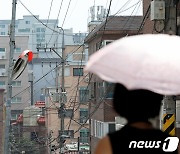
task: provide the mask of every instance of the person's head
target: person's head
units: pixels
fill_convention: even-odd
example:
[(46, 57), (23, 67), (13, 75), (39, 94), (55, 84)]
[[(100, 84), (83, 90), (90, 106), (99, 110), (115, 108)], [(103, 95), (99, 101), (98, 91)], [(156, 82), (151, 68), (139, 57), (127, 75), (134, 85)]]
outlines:
[(148, 90), (138, 89), (140, 90), (128, 90), (122, 85), (117, 83), (115, 86), (114, 92), (113, 105), (116, 112), (121, 116), (125, 118), (130, 122), (131, 121), (146, 121), (150, 118), (153, 118), (159, 115), (161, 103), (163, 96), (161, 95)]

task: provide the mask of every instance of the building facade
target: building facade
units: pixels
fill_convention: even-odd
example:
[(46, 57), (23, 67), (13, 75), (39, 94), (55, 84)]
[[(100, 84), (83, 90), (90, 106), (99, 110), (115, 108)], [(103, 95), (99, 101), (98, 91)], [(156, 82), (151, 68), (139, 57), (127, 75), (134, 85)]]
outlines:
[(18, 152), (20, 153), (24, 151), (25, 153), (44, 154), (48, 154), (48, 142), (47, 129), (45, 126), (45, 102), (43, 101), (37, 101), (35, 104), (35, 105), (28, 107), (24, 108), (23, 113), (19, 115), (15, 122), (11, 124), (11, 130), (12, 130), (10, 134), (11, 149), (11, 153), (13, 154), (15, 154)]
[[(90, 82), (90, 92), (91, 90), (90, 99), (90, 116), (91, 114), (90, 123), (90, 129), (91, 135), (90, 139), (91, 153), (94, 153), (96, 145), (97, 145), (98, 141), (108, 133), (116, 130), (116, 122), (115, 117), (119, 115), (114, 112), (112, 104), (113, 92), (113, 85), (114, 84), (103, 81), (96, 76), (94, 75), (89, 75), (93, 77), (92, 78)], [(104, 46), (120, 38), (132, 35), (136, 35), (140, 26), (142, 20), (142, 16), (111, 16), (107, 19), (107, 23), (103, 22), (99, 25), (90, 33), (88, 35), (85, 40), (85, 44), (86, 42), (88, 44), (88, 48), (89, 56)]]
[[(13, 96), (11, 104), (11, 119), (13, 120), (17, 119), (17, 116), (22, 113), (23, 109), (26, 107), (30, 105), (30, 92), (28, 86), (29, 86), (28, 77), (28, 68), (25, 68), (24, 72), (22, 74), (18, 79), (13, 81), (12, 84), (12, 96)], [(9, 57), (10, 48), (9, 47), (9, 36), (0, 36), (0, 87), (4, 89), (5, 89), (5, 102), (6, 100), (7, 87), (8, 77)], [(15, 38), (16, 42), (16, 46), (14, 54), (14, 61), (16, 61), (23, 50), (26, 50), (28, 46), (28, 36), (18, 36), (16, 37)]]
[(59, 142), (61, 137), (66, 136), (64, 139), (65, 141), (63, 146), (65, 151), (78, 151), (78, 141), (80, 150), (87, 150), (88, 152), (89, 146), (89, 122), (88, 118), (89, 114), (89, 86), (88, 88), (89, 79), (87, 73), (84, 72), (84, 66), (88, 59), (88, 54), (87, 50), (84, 46), (70, 45), (65, 47), (65, 57), (67, 57), (65, 65), (65, 92), (66, 90), (65, 97), (65, 103), (64, 112), (65, 116), (64, 121), (64, 131), (61, 131), (60, 108), (62, 95), (61, 90), (62, 82), (61, 76), (62, 66), (59, 66), (58, 73), (60, 74), (58, 80), (59, 80), (58, 84), (58, 88), (49, 88), (45, 89), (46, 93), (46, 113), (47, 111), (46, 117), (48, 132), (51, 138), (49, 142), (51, 143), (50, 149), (58, 152), (59, 148)]

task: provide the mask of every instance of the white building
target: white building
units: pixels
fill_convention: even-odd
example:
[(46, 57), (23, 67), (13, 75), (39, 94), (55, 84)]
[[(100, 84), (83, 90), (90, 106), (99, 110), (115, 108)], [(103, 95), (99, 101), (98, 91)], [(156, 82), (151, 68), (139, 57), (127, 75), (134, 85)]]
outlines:
[[(23, 19), (20, 19), (16, 20), (15, 31), (15, 35), (28, 36), (29, 36), (28, 48), (32, 50), (33, 52), (37, 52), (37, 48), (46, 48), (44, 47), (50, 48), (52, 47), (61, 48), (62, 44), (62, 35), (63, 33), (61, 29), (56, 27), (58, 26), (58, 20), (56, 19), (48, 19), (50, 20), (44, 19), (39, 19), (39, 16), (35, 16), (26, 15), (28, 16), (23, 16)], [(12, 20), (0, 20), (0, 35), (9, 35), (9, 28), (11, 21)], [(64, 34), (65, 44), (66, 44), (70, 45), (73, 44), (73, 33), (72, 29), (64, 29)], [(55, 55), (56, 54), (52, 55), (55, 56)]]

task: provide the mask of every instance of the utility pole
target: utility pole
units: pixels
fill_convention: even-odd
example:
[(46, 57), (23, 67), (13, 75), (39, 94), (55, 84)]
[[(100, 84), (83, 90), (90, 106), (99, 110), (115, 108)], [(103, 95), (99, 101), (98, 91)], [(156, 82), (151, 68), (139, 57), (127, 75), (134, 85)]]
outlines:
[(13, 0), (12, 7), (12, 18), (10, 26), (10, 43), (9, 41), (10, 47), (9, 60), (8, 77), (8, 84), (7, 95), (6, 108), (6, 112), (5, 129), (5, 133), (4, 137), (5, 135), (4, 144), (4, 154), (10, 154), (9, 140), (10, 128), (11, 113), (11, 109), (12, 93), (12, 74), (13, 64), (13, 60), (15, 45), (15, 24), (16, 10), (16, 6), (17, 0)]
[(59, 28), (62, 30), (62, 67), (61, 65), (62, 69), (62, 71), (61, 75), (62, 73), (61, 82), (61, 97), (62, 97), (61, 99), (59, 112), (60, 116), (60, 137), (59, 135), (60, 139), (59, 145), (60, 149), (60, 152), (59, 153), (61, 154), (65, 152), (61, 149), (63, 149), (64, 139), (63, 134), (64, 130), (64, 126), (65, 110), (65, 98), (66, 94), (65, 87), (64, 75), (65, 65), (65, 58), (64, 49), (65, 51), (64, 42), (64, 29), (61, 27), (56, 27)]
[(29, 80), (31, 88), (31, 107), (34, 103), (33, 94), (33, 71), (29, 71), (29, 75), (28, 73), (29, 77)]
[[(176, 97), (174, 96), (164, 96), (163, 103), (163, 119), (162, 123), (163, 123), (162, 129), (163, 131), (168, 133), (173, 136), (175, 135), (176, 121)], [(165, 0), (165, 27), (164, 31), (166, 34), (175, 35), (177, 34), (177, 13), (176, 15), (177, 8), (176, 4), (177, 6), (178, 1), (172, 0)]]
[[(171, 35), (176, 35), (177, 33), (177, 5), (179, 1), (180, 0), (155, 0), (151, 1), (151, 20), (155, 21), (154, 22), (154, 30), (158, 33), (163, 33)], [(167, 133), (174, 136), (175, 134), (176, 113), (176, 97), (174, 96), (169, 96), (171, 95), (167, 96), (164, 96), (162, 110), (163, 108), (162, 114), (163, 114), (161, 126), (162, 130)]]

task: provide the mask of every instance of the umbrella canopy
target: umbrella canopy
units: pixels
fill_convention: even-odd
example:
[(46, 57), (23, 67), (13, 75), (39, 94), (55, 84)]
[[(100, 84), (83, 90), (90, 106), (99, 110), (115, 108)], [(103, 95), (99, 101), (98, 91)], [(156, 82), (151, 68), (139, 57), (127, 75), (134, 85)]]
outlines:
[(140, 35), (130, 36), (117, 40), (110, 44), (102, 48), (91, 56), (85, 68), (84, 69), (97, 75), (104, 80), (116, 83), (120, 83), (127, 87), (129, 90), (138, 89), (145, 89), (153, 91), (160, 94), (169, 95), (179, 95), (180, 93), (180, 38), (179, 36), (164, 34), (146, 34)]

